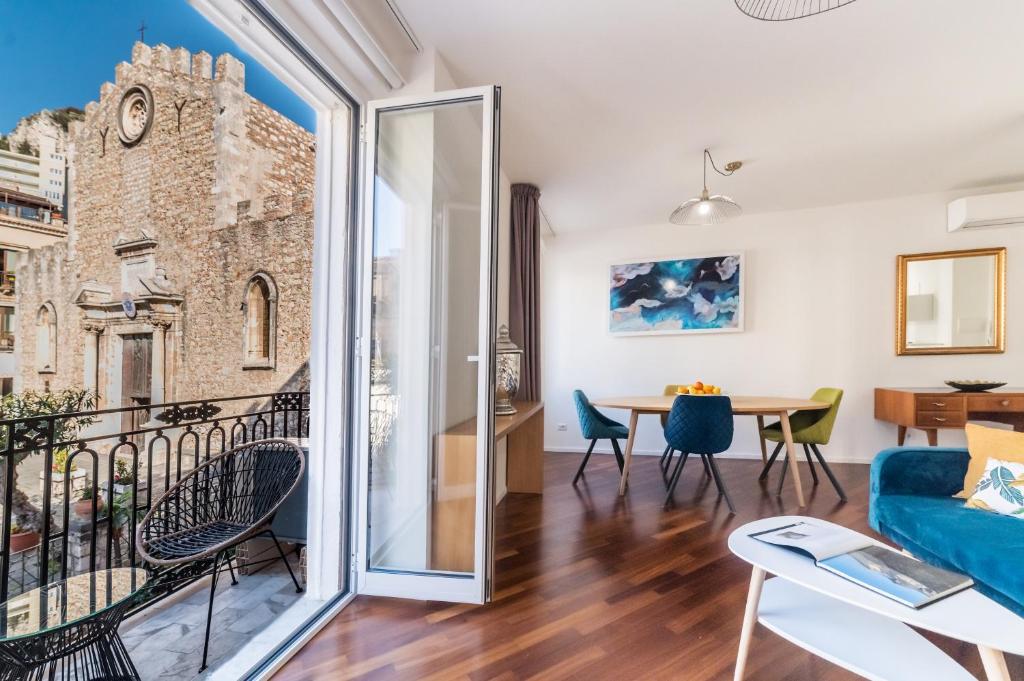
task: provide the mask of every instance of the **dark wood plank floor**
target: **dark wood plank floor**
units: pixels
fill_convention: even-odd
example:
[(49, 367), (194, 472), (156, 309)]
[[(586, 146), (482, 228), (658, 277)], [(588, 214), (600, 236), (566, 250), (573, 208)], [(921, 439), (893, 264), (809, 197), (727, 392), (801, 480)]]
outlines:
[[(729, 553), (725, 541), (731, 530), (752, 519), (781, 514), (807, 514), (867, 532), (868, 466), (835, 465), (836, 471), (851, 500), (842, 505), (825, 478), (809, 494), (809, 506), (800, 513), (789, 484), (781, 500), (774, 497), (774, 484), (757, 483), (760, 462), (723, 460), (720, 465), (739, 512), (731, 517), (697, 462), (688, 463), (671, 509), (662, 509), (664, 490), (656, 458), (637, 458), (626, 498), (617, 497), (617, 471), (610, 456), (595, 456), (578, 489), (568, 484), (581, 457), (567, 454), (546, 455), (546, 490), (543, 496), (511, 495), (499, 506), (496, 593), (494, 602), (483, 607), (368, 597), (359, 597), (282, 669), (275, 681), (358, 679), (518, 680), (523, 679), (676, 679), (722, 681), (731, 678), (750, 567)], [(859, 678), (813, 656), (759, 627), (752, 648), (747, 678), (767, 681), (820, 680), (834, 681)], [(978, 676), (983, 674), (975, 647), (932, 636), (936, 643)], [(1024, 658), (1009, 658), (1012, 677), (1024, 679)], [(805, 485), (811, 490), (806, 464), (800, 464)]]

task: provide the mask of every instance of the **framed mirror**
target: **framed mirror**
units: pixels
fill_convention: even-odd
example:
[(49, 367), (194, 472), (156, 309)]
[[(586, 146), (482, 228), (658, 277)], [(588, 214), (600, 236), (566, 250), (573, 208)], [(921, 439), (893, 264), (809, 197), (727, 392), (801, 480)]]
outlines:
[(1003, 353), (1005, 345), (1005, 248), (982, 249), (903, 255), (898, 256), (897, 317), (896, 349), (897, 355)]

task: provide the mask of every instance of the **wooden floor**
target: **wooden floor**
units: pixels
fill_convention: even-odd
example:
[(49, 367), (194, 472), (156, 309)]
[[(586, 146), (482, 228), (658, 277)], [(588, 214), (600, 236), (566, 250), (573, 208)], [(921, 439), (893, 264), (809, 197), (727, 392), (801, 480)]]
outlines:
[[(358, 598), (287, 664), (274, 680), (339, 679), (455, 679), (482, 680), (557, 679), (617, 680), (648, 679), (726, 680), (731, 678), (750, 567), (729, 553), (725, 541), (731, 530), (752, 519), (779, 514), (799, 514), (790, 485), (779, 501), (773, 484), (758, 484), (759, 461), (722, 460), (720, 465), (739, 512), (731, 517), (697, 462), (688, 464), (678, 488), (675, 508), (662, 509), (664, 489), (655, 457), (636, 458), (627, 497), (617, 498), (617, 471), (610, 456), (595, 456), (578, 488), (568, 484), (581, 456), (546, 454), (546, 490), (543, 496), (512, 495), (499, 506), (495, 602), (481, 607), (369, 597)], [(747, 678), (767, 681), (859, 679), (759, 628), (752, 646)], [(811, 491), (805, 514), (831, 520), (867, 533), (868, 466), (836, 464), (835, 469), (851, 500), (842, 505), (825, 478)], [(933, 640), (977, 676), (983, 674), (975, 647), (933, 636)], [(1024, 658), (1008, 658), (1012, 678), (1024, 680)], [(804, 483), (810, 489), (809, 471), (801, 464)]]

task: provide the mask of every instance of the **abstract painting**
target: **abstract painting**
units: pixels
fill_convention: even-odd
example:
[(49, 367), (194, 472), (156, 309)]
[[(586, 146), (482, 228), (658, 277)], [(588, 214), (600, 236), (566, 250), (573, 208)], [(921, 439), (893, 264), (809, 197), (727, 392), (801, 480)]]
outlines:
[(743, 258), (741, 253), (726, 253), (717, 256), (638, 262), (614, 265), (610, 269), (610, 283), (609, 330), (612, 334), (623, 335), (743, 331)]

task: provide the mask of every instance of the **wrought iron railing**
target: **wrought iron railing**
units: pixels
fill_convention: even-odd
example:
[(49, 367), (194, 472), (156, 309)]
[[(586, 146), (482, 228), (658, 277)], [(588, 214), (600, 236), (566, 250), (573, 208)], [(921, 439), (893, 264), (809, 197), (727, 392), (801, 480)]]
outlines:
[[(295, 438), (308, 437), (309, 393), (284, 392), (50, 415), (0, 421), (0, 485), (2, 509), (0, 564), (0, 601), (37, 586), (82, 572), (122, 565), (138, 566), (141, 562), (135, 550), (135, 527), (159, 496), (191, 470), (217, 454), (245, 442), (273, 437)], [(40, 520), (36, 528), (38, 544), (12, 551), (15, 497), (36, 506)], [(72, 439), (56, 440), (65, 423), (92, 423)], [(195, 566), (185, 578), (202, 576), (203, 566)], [(36, 470), (40, 481), (38, 495), (34, 491)], [(121, 427), (143, 421), (139, 426)]]

